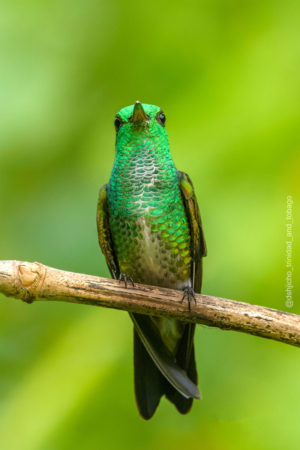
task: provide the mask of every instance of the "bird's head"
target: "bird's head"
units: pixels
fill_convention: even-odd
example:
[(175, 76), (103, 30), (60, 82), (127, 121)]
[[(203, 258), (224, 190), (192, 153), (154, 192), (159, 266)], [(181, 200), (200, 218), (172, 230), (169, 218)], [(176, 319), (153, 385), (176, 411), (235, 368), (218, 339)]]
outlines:
[(125, 148), (143, 148), (145, 149), (152, 146), (155, 142), (159, 145), (168, 145), (168, 137), (165, 125), (166, 118), (160, 107), (153, 105), (140, 103), (138, 100), (134, 105), (128, 106), (122, 109), (117, 113), (115, 118), (116, 140), (116, 147), (118, 151)]

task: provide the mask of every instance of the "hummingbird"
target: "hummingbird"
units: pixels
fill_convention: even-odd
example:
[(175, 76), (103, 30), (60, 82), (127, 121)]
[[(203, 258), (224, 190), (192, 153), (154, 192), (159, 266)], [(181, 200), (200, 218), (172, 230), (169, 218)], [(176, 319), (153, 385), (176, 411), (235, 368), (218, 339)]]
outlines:
[[(116, 133), (116, 150), (114, 163), (109, 182), (100, 188), (97, 211), (97, 224), (99, 244), (113, 278), (121, 280), (134, 286), (134, 282), (163, 287), (183, 290), (183, 299), (187, 297), (189, 308), (191, 303), (195, 299), (194, 292), (200, 293), (202, 280), (202, 257), (206, 256), (206, 247), (197, 200), (192, 182), (187, 174), (176, 169), (170, 151), (165, 115), (159, 106), (137, 102), (134, 104), (123, 108), (116, 114), (114, 122)], [(149, 316), (131, 313), (134, 332), (134, 381), (136, 402), (141, 416), (147, 420), (152, 417), (163, 395), (183, 414), (189, 412), (194, 399), (200, 399), (200, 394), (197, 384), (197, 373), (195, 361), (194, 344), (195, 324), (183, 322), (172, 318)]]

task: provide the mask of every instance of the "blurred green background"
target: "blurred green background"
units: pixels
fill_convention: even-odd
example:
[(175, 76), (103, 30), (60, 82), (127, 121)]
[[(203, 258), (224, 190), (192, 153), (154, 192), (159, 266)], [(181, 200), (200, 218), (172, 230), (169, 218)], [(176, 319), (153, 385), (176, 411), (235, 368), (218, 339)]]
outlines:
[[(208, 256), (205, 261), (203, 292), (285, 310), (285, 250), (286, 196), (292, 194), (295, 208), (299, 201), (300, 47), (300, 4), (298, 0), (263, 0), (245, 1), (231, 0), (130, 2), (6, 0), (0, 5), (0, 218), (0, 258), (38, 261), (61, 269), (106, 276), (108, 272), (97, 242), (95, 215), (98, 190), (109, 178), (114, 156), (114, 115), (117, 110), (137, 100), (162, 106), (166, 114), (172, 152), (177, 167), (189, 173), (197, 191), (208, 248)], [(204, 396), (187, 416), (180, 416), (164, 398), (150, 423), (140, 420), (134, 401), (133, 384), (132, 325), (126, 313), (81, 305), (36, 303), (31, 306), (0, 296), (0, 450), (127, 449), (196, 449), (215, 450), (264, 449), (297, 449), (300, 441), (300, 420), (299, 349), (243, 334), (198, 326), (196, 338), (199, 384)], [(299, 289), (294, 271), (294, 307), (288, 311), (300, 313)], [(296, 268), (296, 230), (294, 226), (295, 237), (293, 263)]]

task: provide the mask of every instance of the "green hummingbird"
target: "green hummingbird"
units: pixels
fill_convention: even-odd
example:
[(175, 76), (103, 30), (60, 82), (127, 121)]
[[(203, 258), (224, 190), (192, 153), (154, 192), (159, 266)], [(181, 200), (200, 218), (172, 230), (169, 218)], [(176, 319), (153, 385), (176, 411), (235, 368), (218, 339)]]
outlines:
[[(99, 243), (111, 273), (115, 279), (124, 280), (126, 287), (128, 282), (135, 282), (182, 290), (189, 303), (194, 299), (194, 292), (200, 292), (202, 279), (202, 257), (206, 255), (206, 248), (197, 201), (192, 183), (188, 175), (176, 169), (170, 153), (168, 136), (165, 124), (166, 118), (160, 107), (136, 101), (135, 105), (128, 106), (120, 110), (115, 116), (116, 142), (116, 151), (114, 163), (109, 182), (100, 189), (97, 212), (97, 223)], [(134, 327), (134, 376), (136, 403), (143, 419), (151, 419), (163, 395), (172, 402), (180, 413), (185, 414), (190, 410), (193, 400), (201, 397), (197, 385), (197, 375), (194, 352), (194, 337), (195, 325), (182, 322), (174, 319), (153, 317), (137, 314), (131, 314)]]

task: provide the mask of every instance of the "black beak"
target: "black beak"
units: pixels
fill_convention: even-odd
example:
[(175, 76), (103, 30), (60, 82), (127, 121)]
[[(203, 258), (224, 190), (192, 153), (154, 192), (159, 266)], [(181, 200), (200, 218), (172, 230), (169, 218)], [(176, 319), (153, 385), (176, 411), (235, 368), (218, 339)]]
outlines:
[(142, 105), (139, 101), (136, 101), (132, 117), (132, 122), (144, 121), (144, 122), (148, 120), (149, 118), (147, 114), (145, 112)]

